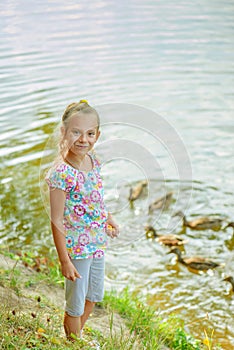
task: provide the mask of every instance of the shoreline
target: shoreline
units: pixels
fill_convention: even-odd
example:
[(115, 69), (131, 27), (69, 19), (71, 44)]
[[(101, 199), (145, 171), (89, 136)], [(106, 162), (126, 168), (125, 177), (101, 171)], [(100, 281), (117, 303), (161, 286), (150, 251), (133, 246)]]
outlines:
[[(9, 347), (4, 344), (10, 343), (14, 337), (17, 344), (21, 341), (38, 344), (34, 349), (51, 349), (51, 343), (54, 349), (61, 349), (61, 347), (68, 349), (82, 349), (87, 350), (92, 348), (79, 339), (73, 344), (67, 342), (63, 329), (63, 310), (64, 300), (63, 279), (58, 268), (57, 261), (36, 258), (29, 254), (14, 254), (9, 252), (8, 256), (0, 254), (0, 297), (3, 305), (0, 322), (0, 334), (4, 334), (1, 341), (3, 349), (27, 349), (28, 347)], [(89, 340), (97, 339), (101, 345), (101, 349), (130, 350), (168, 350), (177, 349), (196, 350), (209, 349), (212, 339), (207, 338), (203, 344), (184, 331), (184, 322), (173, 316), (167, 320), (163, 320), (158, 316), (153, 308), (145, 305), (126, 290), (118, 295), (115, 291), (106, 293), (102, 303), (97, 303), (93, 312), (87, 322), (84, 331), (85, 337)], [(212, 350), (222, 348), (213, 346)]]

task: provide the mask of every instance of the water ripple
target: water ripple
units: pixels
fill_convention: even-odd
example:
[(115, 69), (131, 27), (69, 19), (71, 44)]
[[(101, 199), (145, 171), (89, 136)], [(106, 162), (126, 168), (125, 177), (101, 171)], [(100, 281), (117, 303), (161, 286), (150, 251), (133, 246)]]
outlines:
[[(1, 64), (0, 85), (0, 123), (1, 129), (0, 142), (2, 198), (4, 219), (1, 223), (1, 239), (21, 248), (27, 241), (41, 249), (50, 244), (48, 217), (44, 215), (42, 206), (39, 202), (38, 175), (39, 167), (46, 169), (52, 152), (49, 145), (45, 148), (49, 136), (57, 125), (66, 104), (80, 98), (87, 98), (94, 106), (112, 102), (124, 102), (145, 106), (161, 114), (179, 133), (192, 160), (194, 193), (188, 215), (209, 215), (216, 214), (233, 221), (233, 167), (232, 162), (234, 145), (233, 102), (233, 78), (234, 60), (233, 39), (234, 7), (231, 1), (178, 1), (138, 1), (120, 2), (103, 0), (93, 3), (71, 1), (67, 3), (61, 0), (54, 2), (43, 0), (30, 5), (26, 0), (10, 0), (0, 5), (1, 30), (0, 35), (0, 60)], [(216, 338), (224, 348), (229, 350), (233, 343), (234, 333), (228, 324), (233, 312), (233, 304), (226, 285), (222, 280), (223, 274), (232, 271), (233, 244), (231, 231), (214, 233), (210, 231), (203, 233), (186, 231), (189, 241), (186, 255), (199, 253), (210, 256), (216, 256), (218, 261), (226, 261), (226, 269), (217, 271), (214, 275), (192, 275), (184, 268), (175, 263), (162, 247), (145, 240), (142, 224), (147, 221), (146, 204), (144, 200), (137, 202), (133, 213), (128, 207), (116, 214), (120, 221), (125, 223), (118, 243), (110, 245), (107, 270), (107, 284), (121, 289), (131, 281), (132, 286), (148, 295), (149, 303), (153, 303), (165, 314), (176, 312), (188, 320), (190, 332), (200, 335), (206, 326), (211, 325), (216, 329)], [(165, 153), (159, 146), (153, 155), (159, 160), (164, 172), (172, 176), (166, 183), (167, 188), (173, 190), (178, 185), (173, 179), (173, 174)], [(132, 168), (123, 163), (122, 168), (129, 180), (125, 185), (117, 202), (125, 207), (128, 186), (141, 175)], [(152, 146), (147, 135), (136, 135), (135, 131), (112, 128), (107, 132)], [(109, 168), (104, 171), (107, 185), (107, 199), (111, 204), (114, 195), (113, 181), (119, 177), (118, 168)], [(165, 234), (170, 213), (164, 213), (157, 222), (159, 231)], [(181, 206), (189, 190), (183, 183)], [(155, 183), (155, 193), (159, 195), (161, 190)], [(40, 166), (40, 157), (46, 159)], [(22, 226), (22, 217), (27, 222)], [(39, 233), (38, 227), (44, 228)], [(211, 319), (206, 318), (207, 312)]]

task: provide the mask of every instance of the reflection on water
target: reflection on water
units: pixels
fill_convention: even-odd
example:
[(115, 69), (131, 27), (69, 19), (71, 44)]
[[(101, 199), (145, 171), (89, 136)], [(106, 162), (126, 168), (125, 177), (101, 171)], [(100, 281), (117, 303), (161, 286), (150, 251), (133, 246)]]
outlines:
[[(102, 141), (121, 138), (134, 143), (140, 151), (143, 145), (150, 160), (154, 159), (158, 166), (153, 173), (149, 195), (137, 200), (131, 209), (127, 200), (131, 184), (152, 170), (152, 163), (141, 153), (142, 163), (149, 164), (143, 169), (127, 157), (105, 163), (103, 170), (106, 187), (106, 200), (121, 224), (121, 235), (117, 242), (111, 242), (108, 257), (106, 283), (108, 289), (114, 285), (119, 289), (127, 285), (145, 295), (149, 303), (155, 305), (161, 314), (177, 313), (184, 318), (189, 331), (203, 338), (203, 329), (215, 329), (214, 337), (228, 350), (234, 346), (234, 335), (232, 325), (234, 306), (233, 296), (229, 292), (230, 286), (221, 279), (228, 274), (234, 275), (233, 253), (234, 243), (232, 228), (219, 232), (182, 230), (180, 220), (171, 217), (177, 206), (184, 208), (186, 202), (186, 213), (189, 218), (200, 215), (215, 215), (233, 221), (233, 159), (234, 139), (232, 77), (234, 57), (233, 42), (233, 3), (224, 1), (169, 1), (137, 1), (125, 3), (112, 1), (87, 2), (41, 1), (30, 5), (26, 0), (6, 0), (0, 7), (1, 30), (0, 35), (0, 61), (1, 65), (0, 88), (1, 224), (0, 241), (13, 250), (32, 249), (43, 254), (52, 244), (47, 212), (41, 194), (40, 177), (51, 159), (50, 146), (45, 147), (66, 105), (71, 101), (85, 98), (95, 105), (111, 103), (129, 103), (146, 107), (160, 114), (176, 130), (189, 154), (193, 172), (192, 193), (191, 182), (179, 181), (176, 175), (176, 167), (165, 145), (152, 141), (147, 132), (118, 125), (108, 125), (103, 128)], [(143, 228), (146, 223), (153, 223), (162, 234), (174, 230), (190, 241), (185, 247), (186, 256), (198, 254), (226, 263), (225, 267), (216, 269), (212, 274), (193, 274), (184, 267), (177, 264), (172, 256), (166, 254), (167, 250), (154, 241), (146, 240)], [(175, 199), (167, 211), (148, 215), (148, 204), (166, 192), (173, 191)], [(104, 158), (106, 151), (100, 148)]]

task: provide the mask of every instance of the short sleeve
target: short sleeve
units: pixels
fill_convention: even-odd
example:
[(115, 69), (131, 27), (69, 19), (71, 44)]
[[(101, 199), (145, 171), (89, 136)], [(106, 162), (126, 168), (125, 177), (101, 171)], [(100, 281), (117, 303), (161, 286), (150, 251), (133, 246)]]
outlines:
[(48, 172), (45, 178), (45, 180), (49, 186), (49, 187), (53, 188), (57, 188), (62, 190), (66, 192), (69, 192), (71, 189), (71, 185), (72, 185), (74, 181), (74, 177), (72, 177), (68, 170), (67, 166), (63, 164), (62, 164), (55, 168), (51, 168)]
[(92, 156), (93, 162), (95, 167), (98, 171), (99, 173), (101, 170), (101, 162), (99, 158), (100, 157), (97, 157), (96, 153), (93, 152), (91, 156)]

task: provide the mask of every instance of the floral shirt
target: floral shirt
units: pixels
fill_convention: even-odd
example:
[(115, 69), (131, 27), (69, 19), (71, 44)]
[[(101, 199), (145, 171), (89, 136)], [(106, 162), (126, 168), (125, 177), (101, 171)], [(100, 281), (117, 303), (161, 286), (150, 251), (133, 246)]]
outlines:
[(107, 216), (107, 211), (103, 200), (104, 193), (100, 171), (100, 164), (94, 155), (89, 154), (93, 163), (93, 168), (90, 172), (79, 171), (68, 164), (64, 162), (59, 163), (58, 165), (50, 169), (45, 179), (50, 187), (60, 189), (66, 192), (63, 223), (66, 235), (66, 245), (70, 259), (97, 258), (102, 257), (107, 246), (106, 224)]

